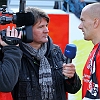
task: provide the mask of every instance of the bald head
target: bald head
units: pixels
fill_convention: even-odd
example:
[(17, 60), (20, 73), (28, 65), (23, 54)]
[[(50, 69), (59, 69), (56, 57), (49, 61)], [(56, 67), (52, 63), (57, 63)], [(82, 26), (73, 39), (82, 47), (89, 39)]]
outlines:
[(95, 18), (95, 17), (100, 19), (100, 3), (91, 3), (93, 4), (89, 4), (85, 6), (82, 10), (82, 12), (87, 12), (88, 15), (94, 18)]
[(80, 28), (84, 34), (84, 39), (89, 41), (90, 39), (94, 45), (98, 43), (99, 41), (100, 43), (100, 3), (91, 3), (93, 4), (86, 5), (82, 10), (80, 18), (81, 22), (79, 26), (79, 30)]

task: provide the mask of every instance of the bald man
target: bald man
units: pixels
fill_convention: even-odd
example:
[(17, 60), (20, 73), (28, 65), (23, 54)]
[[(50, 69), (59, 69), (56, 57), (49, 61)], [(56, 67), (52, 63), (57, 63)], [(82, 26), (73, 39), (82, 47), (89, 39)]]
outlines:
[(81, 22), (79, 26), (77, 27), (82, 30), (84, 36), (84, 40), (91, 41), (94, 45), (94, 46), (91, 52), (90, 53), (86, 63), (83, 70), (83, 77), (82, 94), (82, 99), (85, 100), (100, 100), (100, 3), (94, 3), (90, 4), (84, 7), (82, 10), (80, 18)]

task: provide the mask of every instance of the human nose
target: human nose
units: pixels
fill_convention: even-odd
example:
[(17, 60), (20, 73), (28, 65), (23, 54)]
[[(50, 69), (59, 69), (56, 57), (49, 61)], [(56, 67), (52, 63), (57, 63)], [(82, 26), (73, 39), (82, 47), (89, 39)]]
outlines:
[(78, 27), (80, 29), (82, 29), (82, 23), (80, 23)]
[(44, 31), (47, 32), (49, 32), (49, 30), (47, 26), (46, 26)]

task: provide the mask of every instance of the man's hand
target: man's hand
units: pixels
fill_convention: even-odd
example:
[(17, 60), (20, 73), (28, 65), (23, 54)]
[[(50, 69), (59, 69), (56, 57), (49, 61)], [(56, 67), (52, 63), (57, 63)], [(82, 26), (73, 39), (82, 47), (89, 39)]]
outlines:
[(75, 66), (71, 63), (67, 64), (65, 63), (63, 64), (63, 68), (62, 72), (66, 77), (71, 78), (73, 77), (76, 71), (75, 68)]
[[(7, 27), (6, 36), (8, 37), (12, 37), (21, 38), (21, 31), (19, 35), (18, 32), (14, 27), (13, 25), (11, 32), (10, 30), (10, 26)], [(5, 46), (9, 45), (8, 44), (4, 42), (1, 38), (1, 34), (0, 36), (0, 45)], [(17, 46), (18, 46), (18, 45), (17, 44)]]

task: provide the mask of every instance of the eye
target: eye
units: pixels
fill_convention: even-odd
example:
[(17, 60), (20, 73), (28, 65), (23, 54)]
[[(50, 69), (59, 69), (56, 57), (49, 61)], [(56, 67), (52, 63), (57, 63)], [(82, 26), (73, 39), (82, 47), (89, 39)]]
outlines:
[(39, 27), (39, 28), (43, 28), (45, 26), (42, 25), (40, 26)]
[(48, 24), (45, 26), (48, 27)]
[(86, 20), (82, 20), (82, 22), (84, 21)]
[(85, 21), (83, 18), (80, 19), (82, 22)]

